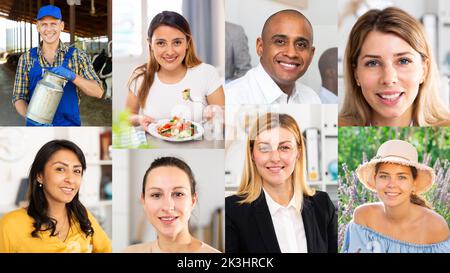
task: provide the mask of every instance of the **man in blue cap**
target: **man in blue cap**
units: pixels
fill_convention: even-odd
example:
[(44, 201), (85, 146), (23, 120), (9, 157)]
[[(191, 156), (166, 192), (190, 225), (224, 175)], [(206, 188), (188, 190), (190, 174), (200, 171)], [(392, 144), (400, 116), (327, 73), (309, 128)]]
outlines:
[(41, 36), (42, 40), (39, 47), (30, 49), (20, 57), (18, 64), (13, 95), (13, 103), (18, 113), (26, 118), (27, 109), (35, 88), (38, 82), (42, 77), (43, 70), (46, 69), (65, 78), (68, 82), (64, 87), (64, 92), (55, 114), (52, 124), (41, 124), (27, 118), (26, 123), (27, 126), (81, 126), (79, 107), (79, 100), (78, 91), (80, 90), (89, 96), (101, 98), (103, 94), (101, 82), (94, 70), (89, 58), (86, 53), (74, 47), (68, 47), (61, 42), (59, 38), (64, 26), (62, 19), (61, 11), (58, 7), (51, 5), (40, 7), (37, 17), (37, 29)]

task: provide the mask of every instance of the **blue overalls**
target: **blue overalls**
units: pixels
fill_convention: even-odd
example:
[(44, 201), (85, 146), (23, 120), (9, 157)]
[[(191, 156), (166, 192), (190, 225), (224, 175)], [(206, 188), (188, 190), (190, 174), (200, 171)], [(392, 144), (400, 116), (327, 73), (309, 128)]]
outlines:
[[(69, 80), (64, 87), (64, 92), (55, 114), (52, 124), (42, 124), (26, 118), (26, 126), (80, 126), (81, 124), (78, 100), (78, 96), (75, 85)], [(33, 67), (29, 70), (29, 98), (26, 103), (29, 103), (33, 94), (35, 88), (37, 84), (42, 78), (43, 69), (42, 68), (39, 61), (39, 57), (37, 52), (37, 48), (32, 48), (30, 51), (31, 57), (34, 61)], [(75, 49), (74, 47), (70, 47), (67, 53), (65, 54), (62, 66), (68, 69), (68, 63), (72, 56)]]

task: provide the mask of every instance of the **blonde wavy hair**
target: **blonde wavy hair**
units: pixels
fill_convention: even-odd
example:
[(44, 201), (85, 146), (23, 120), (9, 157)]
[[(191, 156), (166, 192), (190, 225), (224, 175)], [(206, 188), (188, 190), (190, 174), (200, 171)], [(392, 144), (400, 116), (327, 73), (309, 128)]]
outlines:
[(182, 64), (189, 68), (195, 67), (203, 62), (195, 54), (195, 49), (189, 24), (183, 16), (175, 12), (169, 11), (163, 11), (155, 16), (152, 20), (149, 26), (147, 39), (149, 44), (148, 51), (149, 58), (147, 63), (137, 67), (133, 72), (128, 82), (128, 86), (129, 92), (133, 92), (131, 86), (136, 83), (138, 78), (143, 77), (143, 80), (141, 84), (138, 88), (138, 92), (137, 94), (139, 105), (143, 109), (145, 106), (146, 100), (148, 96), (150, 88), (153, 83), (155, 77), (155, 73), (160, 70), (160, 66), (153, 54), (150, 43), (154, 32), (159, 26), (167, 26), (175, 28), (182, 32), (186, 36), (187, 44), (186, 54)]
[(446, 126), (450, 125), (450, 110), (440, 101), (439, 92), (439, 73), (429, 44), (424, 31), (419, 22), (407, 13), (400, 9), (392, 7), (381, 10), (370, 10), (358, 18), (350, 33), (344, 57), (344, 67), (345, 97), (342, 109), (339, 115), (339, 126), (366, 126), (370, 124), (372, 109), (365, 99), (360, 86), (358, 86), (354, 75), (357, 65), (357, 61), (363, 44), (368, 34), (372, 31), (377, 31), (392, 34), (402, 39), (421, 55), (423, 64), (427, 66), (427, 73), (422, 84), (420, 84), (418, 94), (413, 103), (413, 124), (416, 126)]
[(303, 199), (303, 195), (310, 196), (315, 194), (314, 189), (309, 188), (306, 182), (305, 153), (305, 147), (303, 137), (299, 127), (294, 118), (287, 114), (271, 113), (267, 113), (258, 117), (256, 122), (248, 134), (246, 152), (246, 157), (240, 184), (236, 194), (244, 199), (240, 201), (241, 204), (254, 202), (260, 195), (262, 190), (262, 177), (258, 172), (255, 164), (252, 158), (252, 154), (256, 138), (262, 132), (276, 128), (283, 128), (289, 130), (295, 137), (299, 154), (294, 170), (291, 176), (293, 185), (294, 195), (294, 202), (299, 205), (299, 214), (302, 207)]

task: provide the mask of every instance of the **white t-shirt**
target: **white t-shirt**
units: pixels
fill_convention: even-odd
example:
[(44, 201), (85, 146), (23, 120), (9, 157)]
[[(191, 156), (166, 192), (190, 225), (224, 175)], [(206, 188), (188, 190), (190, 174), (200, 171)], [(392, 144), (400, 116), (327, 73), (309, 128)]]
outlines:
[(252, 104), (289, 104), (293, 103), (298, 104), (321, 104), (321, 100), (314, 90), (307, 86), (298, 82), (297, 81), (292, 94), (288, 99), (287, 93), (284, 93), (268, 74), (260, 63), (257, 67), (251, 69), (242, 77), (226, 84), (224, 89), (226, 102), (227, 105)]
[(292, 199), (286, 207), (282, 206), (273, 200), (263, 187), (266, 200), (272, 220), (280, 249), (282, 253), (308, 253), (306, 236), (302, 216), (297, 213), (296, 205)]
[[(154, 81), (150, 88), (146, 101), (145, 108), (140, 110), (141, 113), (156, 119), (167, 119), (176, 116), (200, 122), (202, 118), (203, 107), (207, 104), (206, 97), (219, 88), (223, 84), (217, 71), (212, 65), (202, 63), (194, 68), (188, 68), (185, 77), (177, 83), (171, 84), (167, 84), (160, 81), (157, 72), (155, 75)], [(190, 88), (190, 95), (195, 102), (187, 101), (183, 100), (183, 91)], [(142, 82), (141, 76), (132, 87), (133, 93), (137, 96), (139, 87)]]

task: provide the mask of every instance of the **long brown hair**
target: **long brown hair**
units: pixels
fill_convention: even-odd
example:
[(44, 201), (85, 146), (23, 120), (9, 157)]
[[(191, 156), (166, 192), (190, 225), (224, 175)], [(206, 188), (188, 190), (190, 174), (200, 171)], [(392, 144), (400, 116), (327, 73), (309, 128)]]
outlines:
[(343, 106), (339, 116), (339, 121), (340, 125), (357, 126), (365, 126), (369, 125), (371, 118), (371, 108), (365, 99), (362, 93), (361, 87), (357, 85), (354, 75), (357, 65), (357, 61), (363, 44), (368, 34), (372, 31), (393, 34), (407, 42), (412, 48), (420, 54), (424, 65), (427, 66), (427, 72), (425, 76), (424, 81), (419, 87), (419, 92), (413, 104), (413, 119), (414, 125), (421, 126), (446, 124), (450, 118), (450, 111), (441, 102), (439, 95), (439, 75), (434, 58), (423, 28), (417, 20), (402, 10), (394, 7), (390, 7), (383, 10), (370, 10), (358, 18), (350, 33), (345, 53), (344, 64), (345, 97)]
[[(36, 155), (31, 167), (29, 174), (28, 198), (29, 204), (27, 211), (28, 215), (34, 219), (33, 230), (31, 233), (31, 237), (39, 237), (41, 231), (50, 231), (50, 236), (57, 236), (56, 227), (57, 221), (49, 215), (49, 203), (44, 192), (44, 187), (38, 180), (38, 176), (44, 172), (45, 166), (53, 155), (60, 150), (68, 150), (74, 153), (80, 162), (82, 167), (82, 176), (86, 169), (86, 161), (83, 151), (74, 143), (67, 140), (53, 140), (42, 146)], [(80, 201), (79, 198), (79, 192), (77, 192), (73, 199), (65, 205), (68, 217), (70, 221), (75, 220), (80, 226), (81, 231), (85, 234), (86, 237), (94, 235), (94, 230), (88, 216), (88, 211)]]
[(242, 178), (236, 194), (244, 198), (240, 203), (251, 203), (257, 199), (260, 195), (262, 190), (262, 178), (258, 172), (255, 164), (252, 158), (252, 153), (256, 138), (262, 132), (276, 128), (283, 128), (289, 130), (295, 137), (299, 153), (299, 157), (296, 163), (292, 176), (292, 180), (294, 192), (294, 200), (299, 204), (298, 208), (302, 208), (303, 195), (310, 196), (314, 195), (315, 191), (307, 186), (306, 179), (305, 156), (305, 147), (302, 134), (298, 125), (294, 118), (287, 114), (271, 113), (266, 113), (259, 117), (249, 133), (247, 141), (246, 155)]
[(149, 57), (148, 62), (135, 68), (128, 82), (128, 88), (131, 93), (132, 91), (131, 85), (136, 82), (138, 78), (143, 77), (142, 84), (138, 87), (138, 94), (137, 94), (139, 105), (143, 109), (145, 106), (146, 100), (151, 86), (154, 80), (155, 74), (160, 69), (160, 65), (155, 58), (151, 48), (151, 41), (154, 31), (160, 26), (167, 26), (175, 28), (181, 31), (187, 37), (187, 46), (186, 55), (182, 63), (188, 68), (191, 68), (201, 64), (201, 60), (196, 55), (190, 27), (186, 19), (181, 15), (175, 12), (169, 11), (163, 11), (155, 16), (152, 20), (149, 26), (147, 39), (149, 43), (148, 52), (149, 50)]

